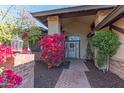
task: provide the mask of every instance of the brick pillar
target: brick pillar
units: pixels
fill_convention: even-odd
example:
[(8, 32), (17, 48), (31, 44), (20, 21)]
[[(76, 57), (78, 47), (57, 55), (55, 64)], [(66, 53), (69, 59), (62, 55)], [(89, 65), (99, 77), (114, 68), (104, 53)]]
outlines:
[(13, 69), (15, 73), (16, 73), (22, 76), (23, 77), (23, 81), (21, 85), (20, 85), (16, 87), (23, 88), (33, 88), (34, 86), (34, 54), (16, 54), (15, 59), (14, 65), (15, 63), (15, 65)]

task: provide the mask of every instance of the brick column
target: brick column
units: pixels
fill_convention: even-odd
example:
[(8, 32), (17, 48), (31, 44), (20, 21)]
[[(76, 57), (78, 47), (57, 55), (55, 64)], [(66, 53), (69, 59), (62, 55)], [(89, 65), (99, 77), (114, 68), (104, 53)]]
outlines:
[(20, 85), (16, 87), (23, 88), (33, 88), (34, 86), (34, 54), (16, 54), (15, 59), (14, 65), (15, 64), (13, 69), (15, 73), (16, 73), (22, 76), (23, 77), (23, 81), (21, 85)]

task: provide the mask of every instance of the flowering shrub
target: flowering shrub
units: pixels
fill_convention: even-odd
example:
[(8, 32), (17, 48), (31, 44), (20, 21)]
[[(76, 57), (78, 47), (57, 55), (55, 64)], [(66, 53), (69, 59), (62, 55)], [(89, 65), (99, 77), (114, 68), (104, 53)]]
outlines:
[(30, 53), (29, 48), (29, 43), (28, 36), (28, 32), (23, 32), (22, 37), (24, 42), (23, 43), (23, 47), (22, 52), (23, 54), (27, 54)]
[(17, 75), (11, 70), (5, 70), (7, 69), (3, 70), (2, 74), (0, 76), (0, 83), (4, 84), (2, 86), (5, 88), (13, 88), (17, 85), (19, 85), (22, 81), (22, 77), (18, 75)]
[(20, 33), (20, 35), (24, 41), (26, 40), (31, 43), (33, 44), (38, 43), (36, 42), (40, 40), (40, 39), (44, 34), (43, 30), (40, 28), (36, 26), (33, 26), (29, 27), (23, 30), (24, 31)]
[(11, 70), (8, 70), (14, 66), (14, 58), (12, 50), (13, 49), (9, 46), (2, 46), (1, 44), (0, 49), (0, 83), (1, 87), (9, 88), (8, 87), (10, 88), (15, 87), (15, 86), (20, 84), (22, 81), (22, 77), (17, 75)]
[(7, 66), (5, 66), (7, 61), (8, 65), (9, 63), (12, 64), (13, 64), (13, 61), (11, 60), (14, 60), (12, 49), (10, 46), (2, 46), (1, 44), (0, 49), (0, 68), (5, 67)]
[(42, 51), (39, 57), (40, 60), (44, 60), (45, 62), (48, 66), (48, 68), (55, 67), (55, 66), (59, 66), (62, 62), (64, 59), (64, 43), (65, 39), (63, 34), (59, 35), (60, 34), (55, 34), (53, 35), (47, 35), (43, 37), (44, 38), (40, 40), (39, 43), (39, 44), (43, 50)]

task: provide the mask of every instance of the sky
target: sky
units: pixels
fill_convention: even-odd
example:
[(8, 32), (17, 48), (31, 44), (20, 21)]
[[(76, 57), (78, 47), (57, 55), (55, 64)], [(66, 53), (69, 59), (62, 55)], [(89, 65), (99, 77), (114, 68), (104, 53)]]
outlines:
[[(23, 8), (25, 8), (27, 11), (32, 12), (36, 12), (50, 10), (62, 8), (76, 6), (74, 5), (16, 5), (16, 6), (18, 9)], [(9, 5), (1, 5), (0, 7), (5, 8), (3, 9), (7, 9), (11, 6)]]
[(67, 7), (71, 7), (73, 5), (34, 5), (30, 6), (24, 6), (27, 11), (34, 12), (43, 11), (55, 9), (63, 8)]
[[(73, 5), (14, 5), (13, 9), (12, 7), (10, 11), (14, 16), (18, 16), (18, 12), (23, 9), (27, 10), (26, 11), (31, 13), (35, 12), (39, 12), (42, 11), (40, 12), (45, 11), (57, 9), (69, 7), (75, 6)], [(0, 9), (3, 8), (1, 9), (7, 10), (13, 5), (0, 5)]]
[[(63, 8), (75, 6), (76, 5), (18, 5), (13, 7), (16, 7), (10, 10), (12, 11), (10, 11), (14, 16), (18, 16), (18, 12), (22, 9), (24, 9), (28, 12), (32, 13), (33, 12), (37, 12), (50, 10)], [(1, 8), (5, 10), (8, 10), (11, 6), (12, 5), (0, 5), (0, 9)], [(38, 22), (38, 25), (42, 27), (47, 29), (44, 25)]]

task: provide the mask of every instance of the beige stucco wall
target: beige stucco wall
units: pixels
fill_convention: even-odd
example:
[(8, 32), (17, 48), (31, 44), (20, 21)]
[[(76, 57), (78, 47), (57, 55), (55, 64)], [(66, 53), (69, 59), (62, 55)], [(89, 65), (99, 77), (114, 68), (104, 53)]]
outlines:
[(124, 29), (124, 17), (114, 23), (113, 25), (117, 26)]
[(85, 59), (86, 55), (86, 50), (88, 41), (86, 35), (87, 37), (87, 34), (91, 31), (90, 27), (91, 23), (93, 20), (94, 16), (90, 17), (79, 17), (70, 19), (66, 19), (62, 20), (63, 24), (62, 22), (63, 30), (65, 33), (65, 35), (79, 35), (81, 40), (80, 43), (80, 57), (81, 59)]
[(113, 30), (116, 34), (117, 32), (117, 34), (119, 38), (119, 42), (120, 40), (121, 44), (118, 49), (117, 53), (112, 57), (115, 57), (121, 59), (123, 59), (124, 61), (124, 34), (121, 33), (114, 30)]
[[(117, 52), (114, 56), (116, 58), (120, 58), (118, 59), (124, 60), (124, 34), (121, 33), (114, 30), (113, 30), (116, 34), (117, 32), (117, 34), (119, 38), (119, 42), (120, 40), (121, 44)], [(113, 25), (117, 26), (124, 29), (124, 18), (119, 19), (121, 20), (116, 21)], [(124, 61), (123, 60), (123, 62), (124, 62)]]
[(48, 22), (48, 34), (56, 34), (54, 33), (60, 34), (61, 30), (60, 32), (60, 21), (58, 16), (51, 16), (47, 18)]

